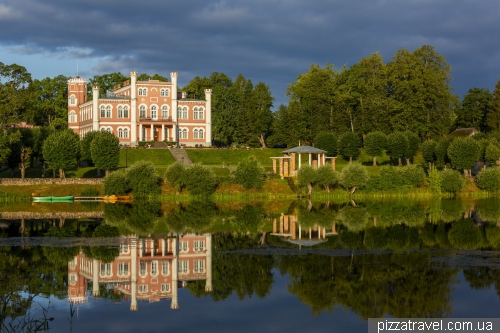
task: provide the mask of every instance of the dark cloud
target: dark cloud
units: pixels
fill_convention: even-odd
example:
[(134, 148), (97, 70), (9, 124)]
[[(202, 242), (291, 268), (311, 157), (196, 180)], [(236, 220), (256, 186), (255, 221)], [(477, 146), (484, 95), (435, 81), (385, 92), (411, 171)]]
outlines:
[[(470, 87), (493, 87), (500, 72), (500, 47), (496, 41), (496, 32), (500, 30), (500, 2), (493, 0), (361, 0), (355, 1), (241, 0), (221, 1), (201, 0), (183, 1), (87, 0), (77, 1), (55, 0), (4, 0), (0, 6), (0, 46), (12, 52), (27, 55), (45, 54), (66, 59), (96, 59), (98, 63), (81, 71), (90, 75), (115, 71), (126, 73), (130, 70), (167, 75), (172, 71), (178, 71), (181, 86), (197, 75), (206, 76), (215, 71), (223, 72), (234, 77), (241, 72), (255, 83), (262, 81), (269, 85), (278, 102), (286, 102), (284, 95), (287, 85), (314, 63), (325, 64), (329, 61), (339, 68), (345, 64), (350, 65), (378, 50), (387, 63), (399, 48), (415, 49), (425, 44), (433, 45), (439, 53), (445, 56), (453, 69), (453, 83), (456, 92), (463, 95)], [(59, 73), (47, 73), (46, 76), (54, 76)]]

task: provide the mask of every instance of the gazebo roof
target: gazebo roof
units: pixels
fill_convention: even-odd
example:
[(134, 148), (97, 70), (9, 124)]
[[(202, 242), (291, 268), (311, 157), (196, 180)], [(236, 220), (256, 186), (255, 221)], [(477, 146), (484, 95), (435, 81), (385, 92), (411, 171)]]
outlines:
[(326, 153), (326, 151), (321, 149), (316, 148), (309, 146), (298, 146), (281, 152), (286, 154), (293, 153), (297, 153), (301, 154), (302, 153), (306, 153), (319, 154)]

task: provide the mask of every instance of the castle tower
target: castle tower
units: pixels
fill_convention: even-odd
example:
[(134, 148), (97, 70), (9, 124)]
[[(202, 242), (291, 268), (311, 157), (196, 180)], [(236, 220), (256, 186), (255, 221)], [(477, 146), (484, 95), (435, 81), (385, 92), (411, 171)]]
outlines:
[(78, 77), (68, 79), (67, 83), (68, 87), (68, 123), (69, 127), (76, 131), (78, 131), (77, 123), (80, 121), (79, 116), (79, 105), (87, 102), (87, 79)]

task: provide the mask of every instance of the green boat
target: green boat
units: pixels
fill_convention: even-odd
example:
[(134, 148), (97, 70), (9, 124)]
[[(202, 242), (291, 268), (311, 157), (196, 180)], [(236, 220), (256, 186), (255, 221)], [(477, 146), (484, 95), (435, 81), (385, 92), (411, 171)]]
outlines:
[(73, 202), (74, 200), (74, 196), (49, 196), (45, 197), (33, 197), (33, 202)]

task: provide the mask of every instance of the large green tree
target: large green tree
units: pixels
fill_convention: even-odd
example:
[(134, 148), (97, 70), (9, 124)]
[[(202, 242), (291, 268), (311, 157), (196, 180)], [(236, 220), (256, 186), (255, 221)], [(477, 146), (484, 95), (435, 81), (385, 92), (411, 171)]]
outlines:
[(366, 135), (364, 142), (364, 146), (365, 150), (368, 155), (373, 157), (373, 166), (377, 166), (376, 157), (381, 155), (387, 146), (387, 135), (381, 131), (374, 131), (376, 132), (371, 132)]
[(403, 49), (399, 50), (392, 58), (392, 62), (388, 63), (388, 75), (389, 107), (391, 111), (390, 121), (394, 130), (404, 131), (409, 130), (417, 133), (422, 138), (429, 138), (439, 135), (443, 135), (448, 133), (453, 121), (454, 109), (457, 103), (457, 97), (452, 94), (451, 79), (451, 67), (446, 61), (445, 57), (436, 52), (433, 46), (425, 45), (413, 52)]
[(63, 121), (67, 127), (68, 104), (67, 77), (60, 75), (54, 78), (47, 78), (40, 80), (35, 79), (30, 85), (30, 107), (24, 118), (30, 123), (41, 126), (50, 126), (55, 119)]
[(500, 129), (500, 78), (499, 78), (493, 92), (493, 99), (491, 103), (491, 107), (487, 115), (486, 123), (488, 127), (489, 128), (494, 131), (499, 131)]
[(48, 136), (43, 145), (43, 155), (45, 160), (52, 169), (59, 169), (60, 178), (65, 178), (65, 170), (75, 166), (77, 163), (77, 158), (79, 154), (79, 137), (70, 129), (54, 132)]
[(99, 169), (105, 170), (105, 174), (108, 175), (111, 169), (114, 169), (118, 167), (120, 156), (120, 152), (119, 139), (115, 135), (110, 132), (106, 131), (101, 131), (96, 133), (90, 145), (91, 158), (95, 166)]
[(456, 111), (457, 116), (454, 128), (475, 128), (483, 132), (487, 131), (486, 118), (488, 113), (489, 113), (492, 106), (493, 96), (488, 89), (480, 88), (471, 88), (464, 97), (459, 108)]
[(451, 161), (453, 167), (458, 170), (463, 170), (465, 176), (468, 176), (470, 170), (479, 159), (481, 155), (481, 147), (479, 143), (474, 138), (470, 137), (464, 138), (460, 137), (453, 140), (450, 144), (447, 151), (449, 157)]

